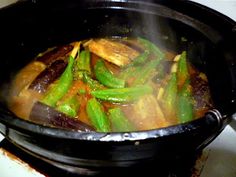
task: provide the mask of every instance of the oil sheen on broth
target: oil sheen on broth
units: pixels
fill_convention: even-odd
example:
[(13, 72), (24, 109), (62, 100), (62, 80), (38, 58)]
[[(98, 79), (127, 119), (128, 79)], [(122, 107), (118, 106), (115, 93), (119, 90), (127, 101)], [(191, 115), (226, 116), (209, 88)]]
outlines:
[(172, 53), (160, 48), (149, 40), (138, 37), (136, 38), (101, 38), (78, 41), (62, 46), (57, 46), (39, 54), (38, 56), (22, 69), (18, 73), (12, 83), (9, 102), (9, 108), (18, 116), (25, 119), (49, 126), (73, 129), (80, 131), (119, 132), (147, 130), (161, 128), (188, 122), (203, 116), (205, 112), (212, 107), (206, 75), (198, 70), (188, 62), (188, 52), (182, 51), (178, 54)]

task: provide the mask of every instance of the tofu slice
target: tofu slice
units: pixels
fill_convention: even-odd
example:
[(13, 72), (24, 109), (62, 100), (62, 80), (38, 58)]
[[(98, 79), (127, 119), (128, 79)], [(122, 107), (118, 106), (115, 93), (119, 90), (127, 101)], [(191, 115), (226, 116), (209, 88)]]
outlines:
[(146, 95), (142, 97), (133, 105), (133, 114), (129, 117), (138, 129), (139, 130), (148, 130), (153, 129), (166, 127), (170, 125), (168, 121), (166, 119), (156, 99), (153, 95)]
[(139, 52), (131, 48), (126, 45), (116, 41), (105, 39), (99, 39), (97, 40), (91, 40), (88, 45), (89, 50), (93, 53), (102, 58), (118, 66), (122, 67), (127, 65), (128, 64), (135, 58), (139, 55)]

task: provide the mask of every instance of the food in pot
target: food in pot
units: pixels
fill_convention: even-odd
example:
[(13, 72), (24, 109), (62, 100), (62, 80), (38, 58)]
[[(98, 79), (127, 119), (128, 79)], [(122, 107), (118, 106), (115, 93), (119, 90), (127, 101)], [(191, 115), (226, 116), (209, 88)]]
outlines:
[(205, 74), (199, 71), (188, 62), (187, 52), (183, 51), (179, 54), (166, 55), (167, 51), (159, 48), (153, 43), (146, 39), (138, 37), (139, 38), (100, 38), (74, 42), (68, 45), (56, 47), (40, 54), (16, 75), (11, 87), (9, 103), (9, 108), (18, 116), (24, 119), (50, 126), (73, 129), (80, 131), (119, 132), (148, 130), (161, 128), (188, 122), (201, 117), (212, 107), (209, 90)]

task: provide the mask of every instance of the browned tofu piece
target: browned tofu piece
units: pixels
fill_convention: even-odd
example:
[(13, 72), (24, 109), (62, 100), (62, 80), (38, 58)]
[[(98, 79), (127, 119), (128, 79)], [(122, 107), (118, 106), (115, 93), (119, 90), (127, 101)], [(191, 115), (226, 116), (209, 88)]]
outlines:
[(119, 42), (105, 39), (99, 39), (97, 40), (91, 40), (88, 45), (90, 51), (100, 57), (114, 64), (122, 67), (128, 64), (135, 58), (139, 55), (139, 52), (131, 48), (126, 45)]
[(160, 128), (169, 126), (169, 122), (165, 119), (164, 115), (157, 101), (153, 95), (148, 95), (141, 97), (135, 104), (134, 102), (133, 109), (134, 113), (129, 117), (134, 124), (138, 129), (139, 130), (146, 130)]

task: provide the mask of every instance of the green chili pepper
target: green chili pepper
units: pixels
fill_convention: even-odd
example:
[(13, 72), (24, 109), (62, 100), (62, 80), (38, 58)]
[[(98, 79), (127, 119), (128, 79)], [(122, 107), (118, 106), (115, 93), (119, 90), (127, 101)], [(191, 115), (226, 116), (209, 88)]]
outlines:
[(96, 63), (94, 70), (96, 78), (104, 85), (111, 88), (123, 88), (125, 85), (125, 81), (122, 79), (116, 78), (106, 67), (103, 60), (98, 60)]
[(171, 117), (175, 115), (175, 109), (177, 93), (177, 79), (176, 72), (173, 72), (172, 74), (171, 72), (171, 76), (169, 81), (164, 90), (163, 99), (165, 110), (165, 114), (169, 117)]
[(127, 80), (132, 77), (136, 77), (136, 76), (142, 69), (142, 67), (140, 66), (130, 66), (128, 67), (123, 69), (120, 73), (118, 77), (121, 79)]
[(83, 73), (83, 82), (88, 84), (89, 86), (92, 90), (96, 90), (106, 88), (104, 86), (100, 84), (97, 80), (92, 79), (87, 73)]
[(189, 79), (189, 75), (186, 56), (186, 51), (183, 51), (178, 62), (177, 71), (177, 80), (179, 88), (181, 88), (187, 79)]
[(147, 59), (149, 55), (149, 51), (146, 51), (140, 55), (130, 64), (121, 71), (118, 77), (121, 79), (125, 80), (126, 81), (131, 78), (136, 78), (139, 73), (142, 72), (143, 68), (140, 64), (143, 64)]
[(127, 118), (124, 114), (120, 108), (112, 108), (114, 109), (109, 109), (108, 113), (109, 113), (110, 120), (112, 125), (112, 130), (115, 131), (119, 132), (126, 131), (134, 131), (135, 129), (134, 127)]
[(193, 119), (193, 100), (191, 92), (191, 85), (189, 84), (190, 82), (188, 79), (184, 84), (178, 95), (177, 110), (177, 116), (180, 122), (183, 123), (190, 121)]
[(56, 109), (61, 112), (65, 113), (67, 115), (72, 117), (76, 117), (77, 116), (77, 112), (79, 108), (80, 105), (78, 101), (74, 95), (72, 98), (68, 98), (59, 105), (58, 105)]
[(73, 67), (74, 59), (71, 55), (69, 58), (68, 64), (65, 70), (60, 77), (59, 80), (54, 87), (53, 87), (47, 92), (45, 96), (42, 100), (42, 104), (43, 103), (49, 106), (55, 107), (57, 101), (63, 97), (64, 95), (69, 89), (72, 83), (73, 79), (73, 75), (72, 71)]
[(137, 57), (135, 58), (134, 59), (128, 66), (138, 65), (142, 64), (146, 62), (150, 53), (149, 50), (145, 50), (144, 52)]
[(88, 116), (90, 119), (92, 124), (96, 129), (97, 131), (102, 132), (107, 132), (111, 131), (110, 124), (109, 126), (109, 121), (104, 111), (102, 105), (95, 99), (97, 98), (91, 98), (87, 103), (86, 109)]
[(83, 95), (86, 94), (86, 90), (84, 89), (79, 89), (78, 91), (78, 95), (79, 94)]
[(75, 75), (76, 78), (81, 78), (83, 77), (83, 73), (85, 72), (90, 75), (91, 74), (90, 59), (90, 51), (88, 50), (85, 50), (81, 51), (81, 52), (78, 58), (76, 58), (76, 62)]
[(153, 91), (152, 87), (145, 85), (143, 86), (139, 86), (126, 88), (114, 89), (109, 89), (92, 91), (91, 94), (95, 97), (102, 100), (114, 102), (129, 102), (137, 100), (140, 97), (146, 94), (149, 94), (153, 92)]
[(164, 54), (155, 44), (148, 40), (140, 37), (139, 36), (138, 40), (141, 44), (145, 46), (147, 50), (148, 48), (149, 52), (153, 52), (154, 55), (160, 60), (162, 60), (164, 58)]
[(142, 68), (139, 73), (137, 73), (135, 81), (131, 84), (134, 85), (141, 85), (145, 84), (148, 80), (152, 78), (151, 76), (154, 76), (155, 71), (157, 66), (160, 62), (160, 60), (152, 60), (149, 62), (143, 67)]

